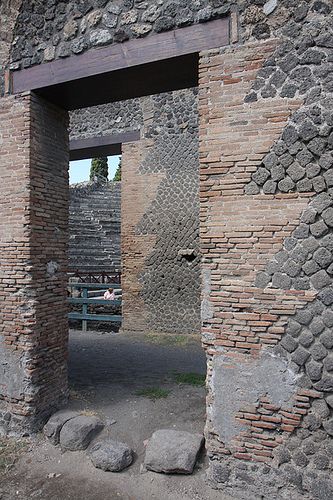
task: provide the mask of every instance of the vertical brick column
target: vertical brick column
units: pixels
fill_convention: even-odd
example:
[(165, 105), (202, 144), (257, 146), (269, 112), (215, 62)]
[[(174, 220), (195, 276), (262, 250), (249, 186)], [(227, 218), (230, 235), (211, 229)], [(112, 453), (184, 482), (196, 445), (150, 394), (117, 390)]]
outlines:
[(123, 331), (141, 332), (147, 329), (146, 317), (147, 313), (145, 304), (142, 295), (142, 285), (140, 278), (145, 266), (145, 259), (153, 247), (156, 239), (155, 235), (143, 235), (137, 234), (136, 228), (141, 219), (156, 196), (157, 189), (163, 177), (161, 174), (140, 174), (139, 168), (148, 153), (149, 149), (153, 145), (153, 141), (147, 139), (132, 143), (124, 144), (122, 150), (122, 185), (121, 208), (121, 241), (122, 263), (123, 315)]
[(315, 298), (313, 291), (267, 287), (256, 278), (283, 246), (284, 239), (292, 235), (313, 193), (279, 193), (273, 194), (251, 193), (245, 188), (286, 125), (289, 117), (302, 103), (301, 99), (271, 98), (248, 103), (246, 97), (259, 70), (275, 49), (275, 40), (224, 50), (214, 50), (201, 54), (199, 71), (200, 159), (201, 248), (203, 257), (202, 333), (208, 359), (207, 447), (212, 463), (213, 475), (216, 463), (230, 463), (231, 470), (236, 461), (272, 463), (274, 449), (287, 439), (299, 424), (304, 414), (304, 402), (309, 396), (317, 397), (316, 393), (298, 388), (296, 375), (285, 360), (279, 357), (273, 349), (282, 338), (288, 318)]
[(0, 333), (0, 432), (10, 431), (18, 433), (32, 432), (38, 429), (45, 418), (67, 398), (67, 372), (66, 363), (68, 330), (67, 319), (66, 286), (68, 223), (68, 168), (69, 154), (67, 124), (67, 113), (51, 105), (33, 94), (4, 98), (0, 100), (0, 140), (2, 153), (1, 168), (0, 267), (1, 328)]

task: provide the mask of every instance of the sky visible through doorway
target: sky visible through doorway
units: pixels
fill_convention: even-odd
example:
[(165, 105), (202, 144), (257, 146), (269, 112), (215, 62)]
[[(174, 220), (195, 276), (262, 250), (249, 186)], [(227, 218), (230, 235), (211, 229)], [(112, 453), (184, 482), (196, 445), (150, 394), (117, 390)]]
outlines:
[[(91, 159), (86, 159), (84, 160), (70, 161), (69, 176), (69, 183), (72, 184), (88, 181), (89, 179), (90, 169), (91, 163)], [(109, 176), (109, 180), (112, 180), (114, 176), (120, 160), (120, 156), (108, 156)]]

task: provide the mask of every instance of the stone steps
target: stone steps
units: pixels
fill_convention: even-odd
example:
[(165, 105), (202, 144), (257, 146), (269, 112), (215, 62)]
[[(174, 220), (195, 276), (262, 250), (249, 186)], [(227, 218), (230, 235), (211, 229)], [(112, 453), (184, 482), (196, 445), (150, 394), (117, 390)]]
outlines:
[(70, 242), (69, 256), (70, 268), (79, 268), (84, 272), (97, 267), (99, 272), (103, 271), (108, 272), (113, 269), (119, 269), (121, 264), (120, 249), (120, 230), (121, 212), (120, 208), (121, 198), (121, 183), (111, 184), (89, 184), (71, 187), (71, 202), (69, 214)]

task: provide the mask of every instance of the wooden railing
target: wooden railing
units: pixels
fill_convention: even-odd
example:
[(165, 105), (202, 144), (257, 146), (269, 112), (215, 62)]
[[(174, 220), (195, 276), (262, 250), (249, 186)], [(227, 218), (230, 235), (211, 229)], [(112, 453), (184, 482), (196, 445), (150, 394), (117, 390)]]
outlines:
[(112, 288), (117, 291), (121, 290), (119, 283), (96, 284), (88, 283), (69, 283), (68, 286), (71, 289), (81, 290), (81, 297), (75, 298), (69, 297), (68, 300), (69, 304), (82, 305), (82, 312), (71, 312), (68, 314), (68, 318), (74, 320), (82, 320), (82, 331), (87, 331), (87, 321), (122, 322), (122, 315), (96, 314), (88, 313), (88, 305), (102, 305), (106, 306), (108, 305), (121, 306), (122, 302), (121, 300), (107, 300), (103, 298), (92, 298), (88, 296), (88, 291), (99, 291), (100, 289), (102, 295), (108, 288)]
[(111, 283), (117, 283), (118, 287), (120, 283), (121, 277), (121, 273), (116, 271), (101, 271), (103, 272), (96, 271), (92, 271), (86, 272), (77, 270), (69, 271), (69, 276), (72, 280), (74, 278), (76, 282), (81, 283), (100, 283), (104, 284)]

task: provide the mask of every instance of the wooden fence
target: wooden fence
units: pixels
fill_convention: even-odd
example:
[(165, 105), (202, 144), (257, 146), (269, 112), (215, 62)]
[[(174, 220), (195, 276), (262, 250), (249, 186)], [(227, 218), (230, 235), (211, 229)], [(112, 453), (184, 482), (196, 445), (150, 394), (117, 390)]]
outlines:
[(108, 300), (98, 297), (97, 298), (88, 296), (89, 291), (101, 291), (101, 297), (108, 288), (113, 288), (114, 290), (121, 291), (120, 284), (118, 283), (99, 284), (85, 283), (69, 283), (68, 286), (71, 289), (75, 289), (81, 292), (81, 298), (75, 298), (69, 297), (68, 300), (69, 304), (82, 305), (82, 309), (81, 312), (70, 312), (68, 316), (70, 320), (82, 320), (82, 331), (87, 331), (87, 321), (122, 322), (122, 315), (98, 314), (89, 313), (88, 310), (89, 305), (108, 305), (121, 306), (123, 300)]

